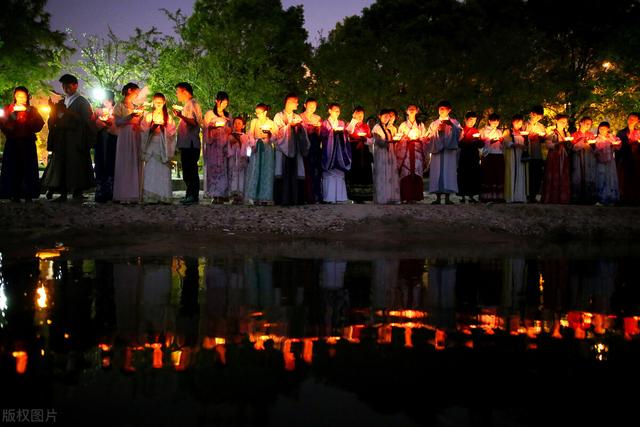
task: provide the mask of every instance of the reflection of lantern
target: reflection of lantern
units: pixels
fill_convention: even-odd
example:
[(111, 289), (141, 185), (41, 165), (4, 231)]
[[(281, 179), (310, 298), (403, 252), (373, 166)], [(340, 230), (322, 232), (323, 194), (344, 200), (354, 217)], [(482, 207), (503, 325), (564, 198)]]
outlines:
[(46, 287), (42, 286), (36, 290), (38, 296), (36, 300), (36, 301), (38, 308), (47, 308), (47, 298)]
[(23, 374), (26, 372), (28, 357), (27, 353), (24, 351), (14, 351), (12, 354), (13, 357), (16, 358), (16, 373), (19, 374)]
[(312, 363), (313, 355), (313, 340), (309, 339), (305, 339), (304, 341), (303, 348), (303, 359), (306, 363), (310, 364)]
[(163, 364), (162, 356), (163, 356), (161, 348), (162, 344), (158, 343), (154, 343), (150, 345), (153, 349), (153, 357), (152, 366), (154, 369), (158, 369), (162, 368)]

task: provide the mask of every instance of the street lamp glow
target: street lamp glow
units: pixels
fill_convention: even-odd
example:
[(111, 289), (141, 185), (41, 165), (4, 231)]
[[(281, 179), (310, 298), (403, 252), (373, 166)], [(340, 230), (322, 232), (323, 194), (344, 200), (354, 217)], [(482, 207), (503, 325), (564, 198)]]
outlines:
[(105, 101), (106, 97), (106, 92), (103, 88), (99, 87), (97, 87), (92, 90), (92, 95), (95, 100), (99, 102)]

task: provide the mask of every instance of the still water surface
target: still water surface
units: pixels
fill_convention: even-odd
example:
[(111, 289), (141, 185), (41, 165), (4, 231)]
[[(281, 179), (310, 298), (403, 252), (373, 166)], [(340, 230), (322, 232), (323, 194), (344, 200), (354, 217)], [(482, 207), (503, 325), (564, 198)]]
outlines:
[(625, 399), (622, 384), (638, 382), (640, 286), (637, 268), (640, 258), (519, 257), (410, 259), (402, 256), (315, 259), (269, 256), (82, 258), (81, 254), (57, 249), (39, 252), (32, 257), (2, 255), (0, 271), (0, 373), (6, 398), (2, 398), (1, 408), (54, 408), (58, 425), (176, 425), (303, 425), (307, 426), (540, 425), (552, 419), (573, 424), (601, 419), (608, 423), (633, 411), (616, 406)]

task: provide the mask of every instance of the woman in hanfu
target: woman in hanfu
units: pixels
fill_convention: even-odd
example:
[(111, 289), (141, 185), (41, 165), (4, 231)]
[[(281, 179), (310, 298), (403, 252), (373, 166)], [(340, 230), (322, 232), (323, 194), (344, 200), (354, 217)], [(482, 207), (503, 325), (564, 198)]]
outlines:
[(113, 91), (107, 90), (105, 98), (102, 103), (102, 107), (94, 110), (94, 116), (97, 133), (97, 139), (94, 154), (94, 160), (96, 180), (95, 201), (98, 203), (104, 203), (112, 200), (113, 196), (114, 174), (116, 158), (116, 151), (118, 135), (118, 128), (115, 124), (113, 113), (115, 102), (115, 95)]
[(390, 114), (389, 110), (382, 110), (378, 116), (379, 121), (373, 128), (372, 132), (374, 143), (373, 147), (374, 153), (373, 175), (374, 185), (374, 202), (378, 204), (395, 204), (400, 203), (400, 187), (397, 160), (396, 151), (396, 142), (395, 137), (397, 132), (396, 128), (390, 122)]
[(462, 131), (462, 138), (459, 144), (460, 150), (458, 162), (458, 194), (461, 198), (463, 203), (465, 203), (465, 196), (471, 204), (479, 201), (473, 197), (480, 194), (481, 175), (480, 162), (480, 150), (485, 145), (480, 138), (480, 132), (475, 126), (477, 122), (478, 116), (476, 112), (467, 112), (465, 115), (465, 125)]
[(596, 168), (596, 183), (598, 203), (604, 205), (610, 205), (618, 202), (620, 198), (619, 184), (616, 163), (614, 157), (614, 151), (618, 151), (622, 145), (619, 138), (610, 134), (610, 126), (608, 122), (601, 122), (598, 127), (598, 134), (593, 144), (592, 142), (597, 163)]
[(571, 199), (572, 203), (583, 204), (592, 204), (597, 200), (596, 187), (596, 161), (594, 151), (594, 145), (596, 137), (591, 131), (593, 120), (589, 117), (583, 117), (579, 122), (579, 130), (573, 133), (573, 142), (570, 161), (571, 167)]
[(347, 185), (348, 195), (349, 199), (357, 203), (363, 203), (366, 201), (371, 201), (373, 197), (373, 164), (374, 160), (371, 147), (373, 142), (369, 125), (363, 121), (365, 113), (363, 107), (357, 105), (352, 114), (352, 119), (347, 126), (346, 130), (349, 143), (351, 147), (352, 161), (351, 169), (347, 172), (345, 177)]
[(443, 100), (437, 105), (439, 118), (430, 124), (427, 131), (427, 139), (428, 144), (427, 151), (430, 156), (429, 183), (429, 192), (437, 195), (436, 199), (432, 204), (440, 204), (443, 194), (445, 198), (444, 203), (451, 206), (453, 203), (450, 199), (450, 195), (458, 192), (457, 169), (458, 154), (459, 142), (462, 136), (462, 128), (456, 119), (449, 117), (453, 107), (449, 101)]
[(148, 203), (165, 203), (170, 204), (172, 200), (171, 161), (174, 157), (176, 146), (176, 125), (168, 113), (165, 96), (160, 92), (153, 95), (153, 112), (147, 113), (141, 123), (142, 137), (142, 158), (144, 162), (143, 189), (144, 201)]
[(528, 178), (528, 172), (527, 163), (522, 161), (523, 153), (525, 149), (528, 136), (528, 133), (522, 129), (524, 120), (523, 115), (517, 114), (512, 117), (511, 124), (511, 128), (505, 133), (504, 140), (504, 157), (505, 169), (504, 196), (506, 203), (525, 203), (527, 200)]
[(340, 105), (336, 103), (330, 103), (328, 110), (329, 116), (322, 124), (320, 136), (323, 152), (322, 166), (323, 164), (323, 194), (324, 202), (329, 203), (340, 203), (348, 201), (345, 179), (345, 174), (351, 167), (351, 146), (346, 142), (345, 131), (345, 122), (339, 119), (340, 113)]
[(275, 166), (274, 135), (277, 130), (275, 124), (267, 115), (269, 108), (266, 104), (260, 103), (255, 108), (255, 112), (256, 118), (251, 121), (248, 136), (249, 144), (251, 148), (251, 154), (247, 171), (247, 180), (245, 190), (245, 198), (257, 205), (269, 205), (273, 204), (273, 198)]
[(38, 162), (36, 144), (37, 139), (36, 134), (44, 127), (44, 121), (37, 109), (30, 105), (30, 97), (28, 89), (22, 86), (17, 86), (13, 92), (13, 103), (0, 109), (4, 113), (0, 117), (0, 128), (6, 137), (4, 148), (0, 178), (0, 198), (8, 198), (17, 203), (22, 199), (28, 202), (38, 198), (40, 193), (40, 186), (38, 172)]
[(568, 204), (570, 201), (570, 180), (569, 157), (569, 151), (572, 147), (572, 138), (568, 130), (568, 122), (569, 116), (560, 113), (556, 118), (556, 125), (547, 136), (546, 140), (546, 144), (548, 151), (545, 167), (545, 175), (543, 183), (542, 198), (542, 202), (548, 204)]
[(122, 203), (138, 203), (140, 198), (142, 172), (141, 145), (141, 131), (140, 124), (144, 110), (134, 103), (141, 89), (134, 83), (127, 83), (122, 90), (123, 101), (114, 107), (113, 114), (118, 131), (118, 137), (116, 147), (116, 160), (114, 172), (113, 200)]
[(211, 204), (224, 203), (228, 195), (227, 146), (232, 125), (230, 115), (226, 110), (229, 100), (228, 95), (224, 92), (218, 92), (216, 99), (216, 104), (214, 110), (211, 110), (206, 113), (203, 120), (203, 156), (205, 168), (205, 194), (212, 198)]
[(425, 143), (426, 133), (424, 124), (418, 121), (416, 117), (419, 111), (418, 106), (411, 104), (406, 108), (407, 120), (400, 125), (398, 131), (400, 138), (396, 145), (396, 155), (398, 164), (400, 180), (400, 196), (402, 203), (413, 203), (424, 199), (423, 192), (424, 186), (423, 179), (423, 175), (428, 165), (429, 158), (426, 152), (427, 143)]
[(482, 162), (481, 161), (482, 179), (480, 200), (484, 202), (504, 202), (504, 196), (505, 167), (504, 162), (504, 134), (502, 130), (498, 128), (500, 121), (500, 116), (496, 113), (491, 113), (488, 118), (488, 124), (480, 133), (480, 137), (484, 144)]
[(310, 144), (309, 153), (304, 159), (305, 175), (305, 188), (306, 202), (310, 204), (322, 202), (322, 151), (320, 139), (320, 131), (322, 124), (322, 118), (314, 112), (317, 110), (317, 100), (313, 98), (308, 98), (304, 104), (305, 108), (304, 112), (300, 115), (305, 126)]
[(229, 138), (227, 151), (228, 155), (228, 167), (229, 193), (232, 203), (239, 204), (244, 200), (246, 173), (249, 157), (251, 150), (249, 142), (249, 138), (244, 132), (245, 122), (243, 117), (239, 116), (234, 118), (233, 123), (233, 130)]

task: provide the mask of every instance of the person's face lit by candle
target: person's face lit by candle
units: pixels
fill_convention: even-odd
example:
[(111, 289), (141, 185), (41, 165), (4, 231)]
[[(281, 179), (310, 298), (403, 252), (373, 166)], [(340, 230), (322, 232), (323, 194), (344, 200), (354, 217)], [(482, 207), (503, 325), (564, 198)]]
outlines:
[(413, 105), (409, 105), (406, 111), (407, 116), (409, 121), (414, 122), (415, 122), (417, 113), (418, 113), (418, 109), (417, 106)]
[(476, 125), (477, 121), (477, 118), (475, 117), (470, 117), (466, 119), (465, 122), (466, 127), (471, 128), (472, 128)]
[(221, 112), (222, 112), (228, 107), (229, 101), (226, 99), (222, 99), (224, 100), (216, 100), (216, 111)]
[(388, 113), (384, 113), (379, 116), (379, 118), (381, 123), (388, 126), (390, 118), (390, 114)]
[(582, 120), (584, 121), (580, 122), (580, 130), (582, 133), (586, 133), (590, 131), (593, 125), (593, 124), (592, 120)]
[(234, 132), (238, 133), (242, 133), (242, 132), (244, 128), (244, 124), (243, 120), (239, 118), (235, 118), (233, 122), (233, 126)]
[(396, 114), (395, 112), (390, 112), (389, 115), (389, 120), (388, 125), (393, 125), (397, 119)]
[(132, 102), (138, 95), (140, 91), (140, 89), (138, 88), (133, 88), (129, 89), (127, 94), (125, 98), (125, 102)]
[(259, 107), (255, 109), (255, 113), (256, 117), (260, 120), (265, 119), (267, 115), (267, 110)]
[(497, 128), (499, 124), (499, 120), (491, 120), (487, 123), (489, 123), (489, 127), (494, 130), (497, 129)]
[(523, 121), (519, 119), (518, 120), (514, 120), (512, 123), (513, 129), (517, 131), (521, 130), (523, 123)]
[(354, 120), (358, 123), (362, 123), (364, 119), (364, 112), (360, 111), (355, 111), (352, 116), (353, 120)]
[(336, 106), (332, 106), (328, 111), (329, 115), (329, 118), (335, 121), (337, 121), (339, 118), (341, 111), (340, 112), (340, 107)]
[(599, 126), (598, 129), (598, 135), (605, 137), (605, 138), (608, 137), (610, 130), (610, 128), (606, 126)]
[(314, 101), (310, 101), (305, 104), (305, 112), (309, 115), (313, 115), (317, 109), (317, 103)]
[(447, 120), (449, 119), (449, 115), (451, 110), (447, 107), (441, 106), (440, 108), (439, 106), (438, 112), (440, 120)]
[(23, 106), (27, 104), (28, 98), (28, 94), (23, 91), (16, 91), (14, 95), (15, 99), (15, 104)]
[(293, 97), (289, 97), (286, 101), (285, 106), (285, 111), (289, 113), (291, 113), (297, 110), (298, 108), (299, 102), (298, 98)]
[(156, 112), (162, 112), (162, 110), (165, 104), (165, 100), (163, 98), (159, 97), (155, 97), (154, 99), (153, 97), (153, 105)]
[(557, 119), (556, 126), (559, 131), (561, 131), (567, 128), (568, 124), (568, 119), (563, 118), (558, 120)]
[(102, 102), (102, 106), (105, 110), (109, 110), (113, 109), (114, 105), (112, 100), (110, 99), (104, 99)]
[(71, 96), (75, 94), (77, 90), (78, 86), (78, 84), (74, 83), (68, 83), (66, 84), (62, 84), (62, 88), (65, 94), (69, 96)]
[(633, 114), (630, 114), (628, 118), (628, 125), (629, 129), (633, 131), (636, 127), (640, 119), (637, 115)]
[(530, 115), (530, 119), (532, 124), (538, 123), (542, 118), (543, 116), (535, 112), (531, 112)]
[(181, 87), (177, 87), (179, 88), (176, 88), (176, 96), (178, 101), (182, 103), (183, 103), (187, 102), (190, 98), (191, 97), (188, 91)]

